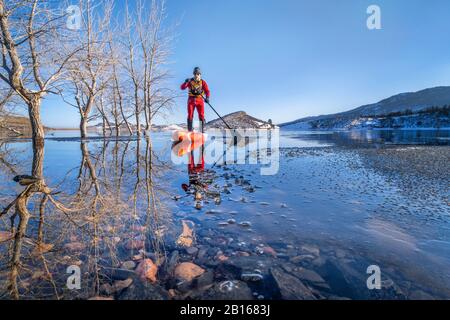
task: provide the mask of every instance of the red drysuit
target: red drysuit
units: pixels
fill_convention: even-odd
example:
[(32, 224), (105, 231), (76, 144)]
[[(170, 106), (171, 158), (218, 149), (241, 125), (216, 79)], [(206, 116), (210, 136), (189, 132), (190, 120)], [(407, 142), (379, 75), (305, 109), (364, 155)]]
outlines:
[(194, 112), (196, 108), (201, 122), (205, 120), (204, 113), (204, 101), (202, 95), (204, 94), (208, 100), (210, 96), (210, 92), (207, 84), (205, 80), (198, 81), (198, 82), (192, 79), (188, 82), (186, 82), (181, 85), (181, 90), (189, 89), (188, 110), (188, 120), (193, 120)]

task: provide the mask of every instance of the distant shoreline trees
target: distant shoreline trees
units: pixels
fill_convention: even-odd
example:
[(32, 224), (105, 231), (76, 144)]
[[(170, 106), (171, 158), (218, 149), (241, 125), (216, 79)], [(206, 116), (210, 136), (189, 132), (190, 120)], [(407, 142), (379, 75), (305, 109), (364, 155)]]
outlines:
[(0, 79), (27, 107), (32, 133), (33, 142), (43, 144), (45, 135), (41, 117), (42, 100), (49, 94), (60, 95), (66, 104), (77, 108), (80, 116), (80, 138), (88, 138), (88, 124), (94, 120), (102, 123), (103, 134), (119, 135), (124, 127), (129, 135), (139, 135), (150, 130), (154, 117), (170, 108), (173, 104), (175, 95), (166, 85), (169, 75), (167, 68), (168, 60), (171, 53), (172, 29), (165, 24), (166, 16), (163, 0), (154, 0), (150, 1), (138, 0), (131, 5), (127, 2), (117, 15), (114, 0), (80, 0), (75, 4), (80, 10), (80, 27), (76, 30), (72, 30), (67, 27), (67, 22), (70, 17), (66, 11), (69, 5), (47, 0), (0, 0), (0, 30), (1, 54)]

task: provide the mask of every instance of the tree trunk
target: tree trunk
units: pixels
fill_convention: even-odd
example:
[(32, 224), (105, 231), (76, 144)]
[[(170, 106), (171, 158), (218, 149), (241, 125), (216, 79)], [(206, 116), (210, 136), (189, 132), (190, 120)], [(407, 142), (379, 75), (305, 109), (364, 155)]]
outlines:
[(87, 119), (84, 115), (83, 117), (82, 115), (80, 123), (80, 127), (81, 139), (86, 139), (88, 137), (87, 128)]
[(140, 137), (141, 135), (141, 129), (140, 120), (139, 113), (136, 113), (136, 126), (137, 136)]
[(33, 152), (33, 158), (31, 174), (34, 177), (41, 179), (43, 179), (44, 175), (43, 170), (44, 172), (44, 145), (41, 145), (34, 143)]
[(135, 114), (136, 124), (137, 136), (140, 137), (141, 135), (141, 130), (140, 119), (139, 112), (140, 114), (139, 105), (139, 96), (138, 98), (139, 87), (136, 81), (135, 82), (134, 92), (135, 98)]
[(106, 137), (106, 124), (105, 117), (102, 117), (102, 129), (103, 137)]
[(34, 95), (28, 104), (28, 108), (29, 118), (31, 126), (33, 143), (33, 146), (44, 146), (44, 141), (45, 135), (44, 128), (41, 121), (40, 115), (40, 111), (41, 97)]

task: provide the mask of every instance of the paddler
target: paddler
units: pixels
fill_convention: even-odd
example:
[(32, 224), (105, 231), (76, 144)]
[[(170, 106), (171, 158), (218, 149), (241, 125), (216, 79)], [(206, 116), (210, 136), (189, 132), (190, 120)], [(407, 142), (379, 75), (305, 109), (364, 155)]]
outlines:
[(181, 86), (181, 90), (189, 89), (188, 108), (188, 117), (187, 121), (188, 131), (191, 132), (193, 131), (193, 124), (194, 110), (197, 109), (198, 114), (201, 128), (201, 132), (204, 133), (205, 125), (204, 106), (204, 102), (209, 103), (210, 93), (207, 82), (202, 79), (202, 74), (200, 68), (196, 67), (193, 72), (194, 77), (186, 80)]

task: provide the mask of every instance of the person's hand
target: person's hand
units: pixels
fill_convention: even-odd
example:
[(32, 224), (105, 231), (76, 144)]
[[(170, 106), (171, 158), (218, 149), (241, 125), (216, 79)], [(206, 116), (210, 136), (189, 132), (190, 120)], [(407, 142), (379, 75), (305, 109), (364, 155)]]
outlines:
[(205, 102), (209, 104), (209, 98), (207, 96), (205, 99)]
[(185, 83), (187, 83), (191, 80), (189, 78), (185, 80)]

